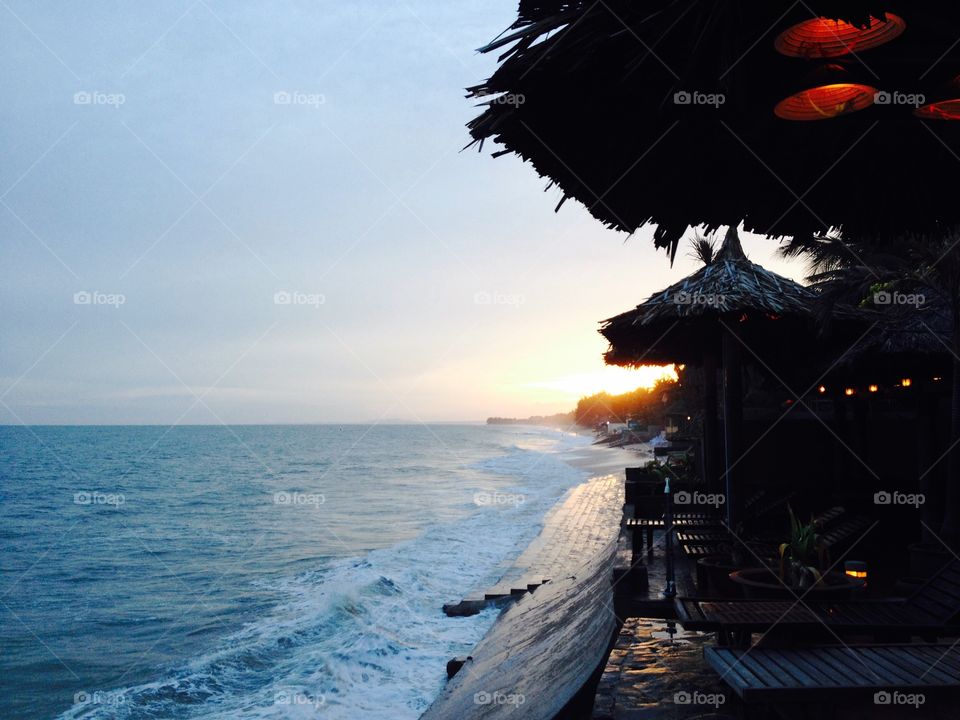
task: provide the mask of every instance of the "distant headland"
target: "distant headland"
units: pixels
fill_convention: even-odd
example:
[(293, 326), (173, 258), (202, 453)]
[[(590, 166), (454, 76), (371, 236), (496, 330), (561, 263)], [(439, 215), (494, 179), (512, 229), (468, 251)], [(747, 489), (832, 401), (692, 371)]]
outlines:
[(489, 417), (486, 421), (487, 425), (530, 425), (554, 427), (569, 427), (575, 423), (574, 412), (568, 412), (545, 416), (540, 415), (523, 418)]

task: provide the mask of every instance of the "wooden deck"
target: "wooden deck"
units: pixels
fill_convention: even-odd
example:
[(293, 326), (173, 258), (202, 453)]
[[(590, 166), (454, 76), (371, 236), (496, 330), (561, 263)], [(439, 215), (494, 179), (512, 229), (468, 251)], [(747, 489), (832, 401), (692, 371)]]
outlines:
[(878, 692), (899, 693), (947, 694), (960, 698), (960, 647), (948, 644), (927, 645), (824, 646), (794, 649), (778, 649), (752, 648), (748, 650), (714, 647), (704, 648), (705, 658), (737, 695), (747, 702), (821, 702), (847, 699), (873, 701), (873, 695)]
[(503, 718), (549, 720), (569, 702), (603, 660), (617, 624), (613, 609), (612, 571), (621, 521), (623, 497), (622, 479), (610, 475), (578, 486), (551, 514), (542, 533), (518, 559), (510, 573), (515, 579), (502, 582), (500, 588), (526, 586), (524, 578), (550, 580), (529, 592), (525, 590), (502, 613), (494, 625), (423, 716), (423, 720), (492, 720)]

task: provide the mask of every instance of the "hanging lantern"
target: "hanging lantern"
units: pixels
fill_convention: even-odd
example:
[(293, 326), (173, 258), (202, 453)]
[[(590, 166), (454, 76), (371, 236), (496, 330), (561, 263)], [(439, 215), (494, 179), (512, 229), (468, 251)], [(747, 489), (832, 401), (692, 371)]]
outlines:
[(775, 114), (782, 119), (794, 121), (812, 121), (830, 119), (865, 109), (874, 104), (878, 90), (872, 86), (854, 83), (837, 83), (810, 88), (792, 95), (779, 102), (774, 109)]
[(960, 75), (941, 88), (938, 94), (939, 100), (922, 105), (914, 110), (914, 115), (924, 120), (960, 120)]
[(951, 99), (927, 104), (917, 108), (913, 113), (918, 117), (928, 120), (960, 120), (960, 99)]
[(903, 378), (901, 381), (901, 386), (907, 388), (905, 387), (910, 387), (912, 384), (912, 379), (910, 378)]
[(878, 392), (879, 388), (877, 384), (870, 384), (868, 388), (869, 392), (874, 393)]
[(849, 397), (852, 396), (856, 394), (856, 390), (851, 387), (849, 387), (844, 390), (844, 395)]
[(874, 104), (878, 90), (870, 85), (855, 82), (848, 69), (838, 64), (826, 64), (816, 68), (805, 77), (793, 94), (780, 101), (774, 108), (775, 114), (782, 119), (794, 121), (809, 121), (830, 119), (861, 110)]
[(878, 47), (900, 36), (906, 29), (906, 23), (902, 18), (891, 13), (885, 13), (886, 21), (871, 16), (868, 27), (859, 27), (849, 22), (820, 17), (801, 22), (789, 28), (777, 37), (774, 44), (777, 51), (786, 56), (813, 59), (833, 58)]

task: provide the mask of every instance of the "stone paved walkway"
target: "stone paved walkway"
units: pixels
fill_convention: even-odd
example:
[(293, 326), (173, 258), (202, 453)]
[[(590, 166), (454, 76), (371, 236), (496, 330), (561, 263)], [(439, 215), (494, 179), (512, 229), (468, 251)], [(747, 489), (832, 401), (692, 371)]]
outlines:
[(630, 618), (624, 624), (609, 658), (598, 688), (592, 716), (593, 720), (650, 720), (662, 718), (735, 718), (738, 701), (703, 660), (703, 646), (714, 642), (713, 635), (684, 631), (680, 626), (662, 620)]

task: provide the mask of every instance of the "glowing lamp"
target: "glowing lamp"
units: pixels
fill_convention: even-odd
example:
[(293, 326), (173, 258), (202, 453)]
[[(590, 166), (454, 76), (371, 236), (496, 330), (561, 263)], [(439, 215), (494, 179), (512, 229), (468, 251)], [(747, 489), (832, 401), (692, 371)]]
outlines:
[(849, 577), (860, 579), (866, 585), (868, 575), (867, 568), (867, 563), (862, 561), (846, 561), (844, 564), (844, 573)]
[(942, 377), (938, 376), (935, 376), (932, 378), (934, 382), (938, 382), (942, 380)]
[(820, 385), (818, 389), (818, 391), (821, 395), (822, 394), (826, 393), (826, 387), (822, 385)]
[(906, 29), (906, 23), (902, 18), (891, 13), (885, 13), (886, 21), (871, 16), (868, 27), (860, 27), (842, 20), (836, 20), (820, 17), (801, 22), (789, 28), (777, 37), (774, 44), (777, 51), (786, 56), (812, 59), (833, 58), (878, 47), (900, 36)]
[(854, 388), (849, 388), (849, 387), (844, 390), (844, 394), (849, 397), (855, 395), (856, 391)]
[(902, 387), (910, 387), (912, 384), (912, 379), (910, 378), (902, 378), (901, 383)]
[(921, 105), (914, 110), (914, 115), (925, 120), (936, 120), (953, 121), (960, 120), (960, 74), (943, 85), (934, 97), (934, 101)]
[(774, 109), (775, 114), (782, 119), (794, 121), (812, 121), (830, 119), (865, 109), (874, 104), (877, 89), (867, 85), (852, 83), (836, 83), (811, 88), (792, 95), (779, 102)]
[(918, 107), (913, 113), (918, 117), (928, 120), (960, 120), (960, 99), (950, 99), (931, 103)]
[(879, 387), (875, 384), (871, 384), (868, 388), (869, 392), (874, 393), (878, 392)]

